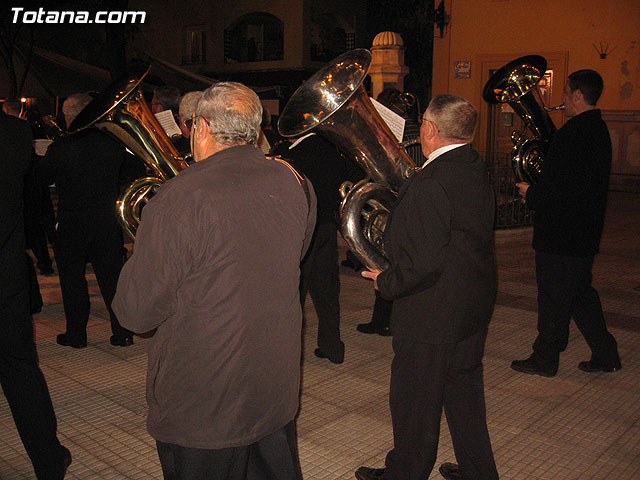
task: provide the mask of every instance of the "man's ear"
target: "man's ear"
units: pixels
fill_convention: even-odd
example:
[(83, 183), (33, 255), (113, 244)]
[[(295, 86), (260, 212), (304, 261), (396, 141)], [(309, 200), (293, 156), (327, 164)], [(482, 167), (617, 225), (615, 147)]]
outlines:
[(208, 130), (209, 126), (207, 121), (202, 118), (197, 118), (191, 133), (190, 140), (191, 149), (193, 157), (196, 162), (206, 158), (204, 153), (208, 151), (207, 147), (209, 140)]
[(573, 99), (574, 103), (579, 105), (584, 104), (586, 104), (583, 93), (577, 87), (576, 89), (573, 93), (572, 91)]
[(204, 118), (200, 117), (197, 120), (194, 131), (195, 133), (196, 141), (202, 141), (207, 137), (208, 133), (209, 126), (207, 121)]

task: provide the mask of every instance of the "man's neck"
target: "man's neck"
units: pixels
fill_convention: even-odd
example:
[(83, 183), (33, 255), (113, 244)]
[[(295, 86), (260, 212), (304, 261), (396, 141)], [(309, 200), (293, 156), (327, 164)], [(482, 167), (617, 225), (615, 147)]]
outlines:
[(594, 110), (596, 109), (596, 106), (590, 105), (585, 105), (579, 108), (576, 109), (576, 115), (578, 115), (587, 111)]

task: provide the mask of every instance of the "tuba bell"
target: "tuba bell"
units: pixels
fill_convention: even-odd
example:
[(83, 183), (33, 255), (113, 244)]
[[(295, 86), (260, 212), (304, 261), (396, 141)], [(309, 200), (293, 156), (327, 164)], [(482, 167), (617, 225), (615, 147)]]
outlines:
[(547, 65), (546, 59), (538, 55), (531, 55), (518, 58), (507, 64), (494, 73), (483, 88), (483, 99), (490, 104), (508, 103), (533, 134), (533, 138), (527, 138), (524, 133), (516, 130), (511, 135), (514, 146), (511, 152), (511, 160), (516, 179), (520, 182), (537, 183), (543, 168), (544, 157), (556, 128), (547, 111), (561, 109), (563, 106), (550, 109), (545, 108), (543, 99), (538, 88), (538, 83), (545, 73)]
[(327, 139), (358, 164), (366, 173), (368, 177), (354, 185), (349, 182), (344, 182), (339, 191), (343, 197), (340, 207), (341, 232), (350, 249), (366, 267), (384, 270), (389, 264), (385, 254), (382, 237), (390, 209), (400, 187), (415, 171), (415, 165), (376, 110), (362, 84), (367, 74), (371, 61), (371, 53), (365, 49), (355, 49), (341, 55), (318, 71), (297, 89), (284, 108), (278, 122), (278, 130), (284, 137), (294, 137), (313, 131)]
[(125, 190), (116, 205), (120, 222), (128, 235), (133, 239), (140, 222), (142, 208), (164, 182), (173, 177), (188, 166), (184, 158), (180, 156), (156, 118), (151, 112), (139, 88), (140, 83), (149, 71), (150, 66), (143, 75), (129, 77), (114, 83), (98, 96), (81, 111), (69, 127), (69, 133), (73, 134), (90, 127), (95, 127), (105, 132), (127, 147), (135, 156), (143, 161), (151, 175), (135, 180)]

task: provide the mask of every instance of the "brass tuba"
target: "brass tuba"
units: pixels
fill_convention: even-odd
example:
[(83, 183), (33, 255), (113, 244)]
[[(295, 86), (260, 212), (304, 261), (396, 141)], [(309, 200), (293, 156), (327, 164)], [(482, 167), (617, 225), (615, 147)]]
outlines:
[(340, 190), (343, 199), (340, 206), (341, 232), (348, 246), (364, 265), (370, 268), (385, 269), (389, 264), (385, 256), (382, 238), (388, 213), (400, 187), (415, 171), (415, 165), (376, 110), (362, 84), (367, 74), (371, 61), (371, 53), (365, 49), (356, 49), (344, 53), (322, 68), (297, 89), (284, 108), (278, 122), (279, 133), (286, 137), (294, 137), (313, 131), (327, 139), (357, 163), (369, 176), (355, 185), (348, 182), (343, 183)]
[[(545, 73), (547, 65), (546, 59), (538, 55), (531, 55), (518, 58), (507, 64), (494, 73), (483, 88), (483, 99), (490, 104), (508, 103), (521, 118), (532, 133), (534, 138), (527, 138), (524, 133), (516, 130), (511, 135), (514, 146), (511, 152), (512, 167), (518, 181), (533, 184), (538, 181), (543, 167), (543, 162), (552, 136), (556, 128), (548, 114), (537, 85)], [(562, 109), (557, 107), (549, 110)]]
[(94, 126), (104, 131), (123, 144), (140, 159), (153, 174), (133, 181), (126, 189), (117, 203), (119, 220), (127, 233), (133, 240), (140, 221), (142, 208), (162, 184), (188, 166), (171, 142), (156, 118), (151, 112), (139, 88), (139, 84), (149, 71), (150, 66), (143, 75), (129, 77), (110, 86), (83, 109), (69, 126), (69, 132), (74, 133)]

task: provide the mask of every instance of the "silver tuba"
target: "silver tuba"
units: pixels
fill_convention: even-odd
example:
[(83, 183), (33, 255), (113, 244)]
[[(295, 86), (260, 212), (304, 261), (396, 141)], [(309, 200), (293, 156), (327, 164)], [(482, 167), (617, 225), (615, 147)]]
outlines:
[(346, 181), (341, 187), (340, 192), (343, 198), (340, 207), (341, 231), (348, 246), (363, 264), (369, 268), (384, 269), (390, 264), (386, 258), (382, 238), (388, 213), (400, 187), (415, 171), (415, 165), (376, 110), (362, 84), (367, 74), (371, 61), (371, 53), (365, 49), (356, 49), (344, 53), (322, 68), (297, 89), (284, 108), (278, 122), (279, 133), (286, 137), (300, 136), (312, 130), (325, 138), (354, 160), (366, 173), (368, 177), (354, 185)]
[[(490, 104), (508, 103), (521, 118), (532, 133), (534, 138), (527, 138), (524, 133), (516, 130), (511, 135), (514, 146), (511, 152), (512, 167), (518, 181), (533, 184), (538, 181), (543, 167), (544, 158), (552, 136), (556, 128), (548, 114), (537, 86), (540, 80), (545, 74), (547, 62), (544, 57), (537, 55), (531, 55), (518, 58), (507, 64), (494, 73), (483, 88), (483, 99)], [(557, 107), (549, 110), (555, 110), (563, 107)]]
[(151, 112), (139, 88), (139, 84), (149, 71), (149, 67), (143, 75), (129, 77), (110, 86), (83, 109), (69, 126), (69, 132), (74, 133), (93, 126), (104, 131), (116, 139), (143, 161), (152, 175), (137, 179), (128, 186), (117, 203), (119, 220), (127, 233), (133, 240), (140, 221), (142, 208), (162, 184), (188, 166), (184, 158), (180, 156), (156, 118)]

